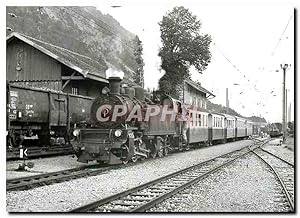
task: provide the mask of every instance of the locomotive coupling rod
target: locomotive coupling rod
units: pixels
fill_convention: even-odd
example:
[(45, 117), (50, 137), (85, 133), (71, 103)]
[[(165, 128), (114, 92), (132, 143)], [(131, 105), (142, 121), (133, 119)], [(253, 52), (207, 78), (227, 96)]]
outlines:
[(139, 150), (145, 152), (150, 153), (151, 151), (143, 148), (139, 148)]
[(147, 154), (142, 153), (135, 151), (134, 150), (134, 154), (137, 155), (142, 156), (147, 158)]

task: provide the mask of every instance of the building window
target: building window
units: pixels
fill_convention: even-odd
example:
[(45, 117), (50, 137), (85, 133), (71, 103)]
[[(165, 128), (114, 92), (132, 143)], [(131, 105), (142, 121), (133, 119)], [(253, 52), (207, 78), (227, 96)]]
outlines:
[(72, 94), (77, 95), (78, 95), (78, 88), (76, 87), (72, 87)]

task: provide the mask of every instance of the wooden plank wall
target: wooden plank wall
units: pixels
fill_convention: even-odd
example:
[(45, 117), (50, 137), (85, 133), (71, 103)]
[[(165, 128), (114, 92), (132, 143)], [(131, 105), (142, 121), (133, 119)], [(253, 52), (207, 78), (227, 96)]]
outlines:
[(14, 39), (7, 45), (6, 70), (6, 77), (9, 82), (14, 81), (42, 81), (40, 80), (49, 81), (56, 81), (61, 80), (61, 65), (59, 62), (20, 40)]

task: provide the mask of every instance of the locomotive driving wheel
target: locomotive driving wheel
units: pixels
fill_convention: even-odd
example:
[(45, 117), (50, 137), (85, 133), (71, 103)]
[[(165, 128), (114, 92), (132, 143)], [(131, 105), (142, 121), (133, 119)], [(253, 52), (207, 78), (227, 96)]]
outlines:
[(169, 147), (165, 147), (163, 150), (163, 154), (164, 156), (168, 156), (169, 149), (167, 148)]
[(158, 151), (157, 154), (158, 157), (163, 157), (164, 152), (164, 148), (161, 147)]
[(149, 140), (148, 145), (148, 147), (150, 150), (149, 156), (152, 158), (156, 158), (157, 153), (156, 146), (154, 142), (154, 140)]
[(134, 155), (131, 160), (134, 164), (138, 159), (139, 158), (135, 155)]
[(157, 152), (157, 156), (160, 157), (162, 157), (164, 153), (164, 149), (163, 142), (162, 143), (163, 139), (160, 137), (158, 137), (156, 141)]
[(152, 158), (156, 158), (157, 152), (155, 151), (156, 152), (151, 152), (150, 155)]

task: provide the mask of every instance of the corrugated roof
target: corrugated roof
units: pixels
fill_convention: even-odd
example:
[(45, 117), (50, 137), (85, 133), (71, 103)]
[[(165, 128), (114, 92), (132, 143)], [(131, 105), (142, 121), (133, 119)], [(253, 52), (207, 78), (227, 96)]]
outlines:
[(207, 90), (201, 86), (190, 80), (187, 80), (186, 78), (185, 82), (189, 84), (191, 86), (200, 91), (204, 93), (209, 94), (208, 98), (210, 96), (216, 97), (215, 96), (215, 95)]
[(107, 66), (100, 65), (99, 63), (91, 58), (58, 46), (42, 41), (26, 35), (14, 32), (7, 36), (6, 40), (8, 44), (9, 42), (16, 38), (32, 46), (47, 55), (53, 58), (81, 74), (85, 77), (94, 80), (102, 82), (108, 83), (105, 72), (107, 68)]

